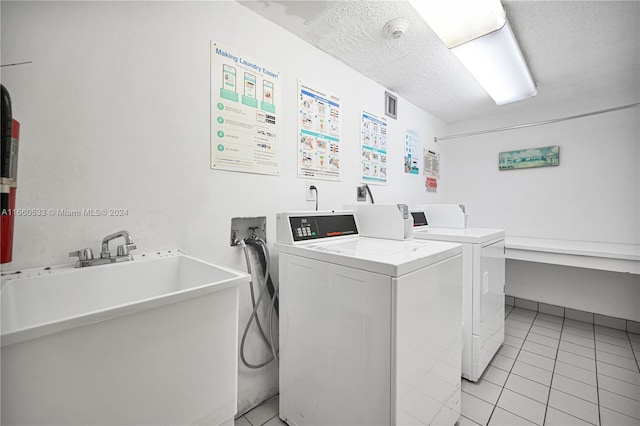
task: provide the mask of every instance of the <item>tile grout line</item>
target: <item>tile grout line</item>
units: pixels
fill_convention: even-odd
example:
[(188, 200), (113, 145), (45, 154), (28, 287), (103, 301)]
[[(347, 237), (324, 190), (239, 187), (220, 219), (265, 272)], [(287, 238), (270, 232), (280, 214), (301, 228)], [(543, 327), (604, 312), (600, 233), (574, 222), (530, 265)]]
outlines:
[[(592, 401), (585, 399), (580, 396), (574, 395), (559, 389), (553, 389), (558, 392), (575, 397), (576, 398), (594, 405)], [(573, 414), (563, 410), (555, 407), (550, 407), (569, 416), (591, 424), (591, 423)], [(550, 387), (549, 394), (553, 386), (553, 382), (556, 375), (555, 368), (558, 362), (557, 357), (560, 350), (559, 345), (556, 354), (556, 358), (554, 364), (554, 369), (552, 375), (552, 382)], [(563, 318), (563, 323), (560, 336), (559, 343), (560, 344), (562, 340), (562, 336), (564, 332), (564, 319), (567, 317)], [(563, 362), (574, 367), (582, 370), (591, 371), (576, 365), (570, 364)], [(557, 375), (570, 379), (575, 380), (571, 377), (558, 373)], [(576, 380), (580, 383), (591, 386), (590, 384), (579, 380)], [(574, 355), (579, 356), (583, 358), (588, 358), (581, 355), (571, 353)], [(594, 364), (595, 362), (595, 341), (594, 343)], [(545, 412), (545, 422), (546, 420), (546, 412), (549, 406), (547, 401), (547, 409)], [(596, 394), (598, 392), (597, 380), (596, 382)], [(595, 338), (595, 330), (594, 332), (594, 340)], [(597, 379), (597, 372), (596, 374), (596, 381)], [(599, 411), (599, 402), (598, 405), (598, 409)], [(600, 419), (599, 422), (600, 425)]]
[(637, 369), (638, 367), (638, 372), (640, 372), (640, 360), (636, 354), (633, 343), (631, 340), (629, 333), (629, 331), (625, 330), (625, 332), (627, 336), (627, 338), (631, 347), (631, 351), (634, 357), (636, 363)]
[[(592, 401), (585, 399), (579, 396), (573, 395), (558, 389), (554, 389), (558, 392), (573, 396), (584, 401), (594, 404), (598, 406), (599, 420), (600, 425), (601, 423), (600, 407), (599, 394), (599, 390), (600, 390), (598, 378), (597, 367), (597, 353), (595, 345), (596, 345), (598, 340), (595, 336), (595, 322), (592, 326), (594, 329), (594, 360), (595, 368), (594, 372), (596, 376), (596, 383), (595, 387), (597, 396), (597, 403), (593, 403)], [(606, 407), (605, 408), (623, 415), (627, 415), (615, 409), (611, 409)], [(600, 373), (605, 376), (615, 380), (620, 380), (616, 378), (603, 373)], [(561, 410), (559, 410), (570, 416), (578, 418), (574, 415)], [(627, 395), (621, 395), (616, 392), (607, 391), (620, 396), (625, 397)], [(591, 371), (579, 366), (573, 366), (582, 370)], [(599, 361), (605, 364), (615, 366), (615, 364), (611, 364), (604, 361)], [(571, 379), (571, 377), (560, 374), (558, 375)], [(585, 357), (579, 354), (572, 354), (578, 356)], [(578, 380), (581, 383), (589, 385), (588, 383), (582, 382)], [(555, 370), (554, 375), (555, 377)], [(563, 330), (564, 333), (564, 327)]]
[(560, 335), (558, 339), (558, 345), (556, 349), (556, 354), (554, 360), (554, 364), (552, 372), (552, 376), (547, 397), (547, 401), (545, 407), (545, 412), (543, 420), (543, 425), (545, 425), (549, 406), (550, 395), (554, 380), (555, 372), (556, 365), (559, 352), (560, 344), (562, 340), (562, 336), (564, 329), (565, 318), (563, 315), (561, 326)]
[(277, 413), (273, 416), (261, 424), (260, 426), (263, 426), (270, 421), (274, 419), (273, 418), (277, 416), (279, 417), (279, 412)]
[(596, 337), (595, 324), (595, 317), (594, 320), (593, 329), (594, 351), (595, 366), (596, 386), (597, 405), (598, 411), (598, 421), (600, 426), (602, 424), (600, 404), (600, 390), (598, 376), (598, 354)]
[[(535, 311), (535, 315), (532, 320), (531, 324), (528, 331), (523, 340), (522, 345), (518, 348), (518, 352), (510, 369), (500, 392), (497, 399), (492, 411), (487, 421), (487, 425), (490, 422), (498, 405), (501, 396), (506, 386), (506, 384), (511, 374), (516, 362), (519, 355), (522, 350), (524, 343), (530, 332), (536, 317), (537, 317), (538, 313), (539, 312)], [(505, 319), (506, 320), (511, 314), (515, 308), (515, 305), (509, 313)], [(507, 410), (504, 410), (518, 417), (522, 417), (518, 415)], [(528, 419), (524, 419), (528, 421)]]

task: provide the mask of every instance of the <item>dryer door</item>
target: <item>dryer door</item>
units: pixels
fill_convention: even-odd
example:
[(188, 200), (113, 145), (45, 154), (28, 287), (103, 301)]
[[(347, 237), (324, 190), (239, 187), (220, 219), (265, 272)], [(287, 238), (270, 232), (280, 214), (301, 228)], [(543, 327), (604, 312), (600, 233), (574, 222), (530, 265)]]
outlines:
[(476, 254), (479, 258), (475, 259), (480, 268), (474, 272), (480, 284), (475, 293), (479, 302), (479, 311), (473, 318), (480, 321), (474, 328), (474, 333), (478, 335), (478, 344), (476, 357), (478, 369), (477, 373), (478, 377), (482, 373), (497, 351), (504, 340), (504, 297), (505, 275), (505, 262), (504, 239), (484, 246)]
[(498, 312), (504, 312), (505, 263), (505, 252), (504, 239), (492, 244), (482, 247), (481, 256), (482, 273), (481, 280), (482, 285), (481, 292), (481, 300), (482, 322), (485, 323), (492, 320), (496, 316)]

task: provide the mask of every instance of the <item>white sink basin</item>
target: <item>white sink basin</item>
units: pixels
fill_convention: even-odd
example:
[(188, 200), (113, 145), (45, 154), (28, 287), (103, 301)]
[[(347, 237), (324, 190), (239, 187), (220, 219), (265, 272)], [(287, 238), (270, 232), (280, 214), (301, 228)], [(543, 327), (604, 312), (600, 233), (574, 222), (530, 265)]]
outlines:
[(12, 273), (3, 272), (2, 283), (1, 338), (2, 424), (127, 424), (220, 424), (232, 420), (236, 410), (237, 373), (238, 285), (250, 282), (248, 274), (202, 261), (175, 250), (135, 256), (133, 261), (81, 268), (70, 265), (25, 270)]

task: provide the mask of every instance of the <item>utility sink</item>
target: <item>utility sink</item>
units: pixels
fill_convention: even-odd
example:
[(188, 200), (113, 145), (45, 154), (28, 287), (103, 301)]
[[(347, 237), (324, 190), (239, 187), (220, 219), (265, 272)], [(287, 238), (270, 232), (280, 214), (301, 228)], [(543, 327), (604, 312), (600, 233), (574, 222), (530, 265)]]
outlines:
[(193, 258), (175, 249), (134, 256), (134, 261), (77, 268), (73, 264), (2, 273), (1, 370), (2, 424), (127, 424), (222, 424), (232, 422), (236, 411), (237, 373), (238, 285), (250, 282), (248, 274)]

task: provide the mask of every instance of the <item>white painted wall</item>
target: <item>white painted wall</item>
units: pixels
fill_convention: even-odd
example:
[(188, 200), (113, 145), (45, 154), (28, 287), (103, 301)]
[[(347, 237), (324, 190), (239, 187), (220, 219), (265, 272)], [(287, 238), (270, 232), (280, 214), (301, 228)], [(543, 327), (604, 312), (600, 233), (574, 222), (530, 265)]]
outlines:
[[(296, 126), (297, 78), (342, 97), (342, 182), (319, 182), (320, 209), (333, 209), (354, 201), (359, 176), (359, 118), (361, 106), (381, 115), (384, 105), (384, 88), (234, 2), (2, 2), (2, 64), (31, 61), (29, 65), (2, 68), (2, 81), (12, 95), (15, 118), (22, 122), (17, 207), (50, 209), (126, 208), (128, 217), (17, 217), (13, 263), (3, 266), (5, 270), (69, 262), (68, 252), (84, 247), (97, 249), (103, 236), (122, 229), (130, 231), (141, 253), (152, 249), (179, 247), (200, 258), (245, 270), (245, 264), (240, 249), (229, 247), (230, 219), (237, 216), (267, 216), (269, 244), (275, 236), (276, 211), (313, 209), (314, 203), (305, 200), (305, 181), (296, 177)], [(282, 81), (282, 164), (280, 177), (210, 170), (210, 96), (210, 40), (217, 41), (278, 68)], [(389, 122), (389, 186), (372, 188), (376, 202), (441, 203), (441, 194), (425, 194), (423, 177), (403, 174), (404, 129), (409, 126), (419, 132), (428, 148), (439, 151), (432, 138), (446, 131), (446, 125), (403, 99), (399, 99), (399, 120)], [(274, 366), (255, 372), (239, 366), (239, 414), (277, 392), (277, 370)], [(268, 354), (255, 334), (250, 337), (248, 357), (256, 362)], [(249, 291), (241, 290), (241, 330), (250, 313)]]
[[(446, 185), (446, 202), (462, 202), (468, 208), (470, 226), (506, 229), (507, 235), (600, 242), (636, 244), (640, 243), (640, 116), (638, 107), (559, 123), (440, 141), (440, 147), (448, 165), (442, 172)], [(507, 260), (506, 293), (513, 296), (636, 321), (640, 320), (640, 287), (637, 275), (633, 275)], [(546, 116), (503, 116), (493, 120), (479, 120), (449, 127), (449, 135), (497, 128), (569, 116), (627, 104), (624, 98), (617, 104), (608, 104), (595, 100), (587, 105), (576, 105), (545, 112)], [(498, 171), (498, 152), (552, 145), (560, 145), (560, 166), (506, 171)]]
[[(640, 142), (640, 116), (638, 107), (559, 123), (441, 141), (439, 145), (448, 158), (446, 171), (447, 185), (446, 196), (449, 202), (459, 201), (467, 205), (470, 226), (503, 228), (511, 235), (558, 239), (635, 244), (640, 243)], [(560, 145), (560, 166), (506, 171), (498, 171), (498, 152), (553, 145)], [(451, 134), (502, 127), (500, 122), (485, 120), (465, 125), (451, 126)], [(520, 124), (537, 120), (529, 118), (512, 124)]]
[(515, 260), (507, 260), (506, 265), (506, 293), (520, 298), (613, 317), (640, 322), (640, 281), (638, 275), (582, 268)]

